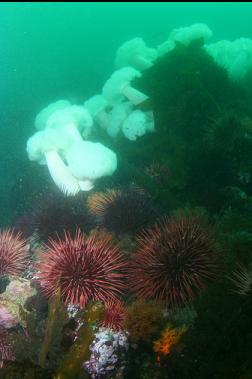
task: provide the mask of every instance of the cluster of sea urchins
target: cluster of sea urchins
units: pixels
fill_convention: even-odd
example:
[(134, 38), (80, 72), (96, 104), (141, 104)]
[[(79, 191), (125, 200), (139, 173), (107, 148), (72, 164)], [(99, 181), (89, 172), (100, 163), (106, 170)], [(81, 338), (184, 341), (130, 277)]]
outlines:
[(125, 287), (125, 271), (126, 263), (122, 254), (111, 238), (98, 239), (96, 235), (87, 236), (78, 229), (73, 237), (68, 233), (61, 239), (52, 239), (50, 240), (45, 252), (41, 254), (40, 262), (38, 264), (38, 278), (45, 294), (50, 297), (59, 290), (64, 303), (76, 305), (83, 307), (90, 301), (101, 301), (105, 303), (109, 301), (116, 301), (124, 291)]
[(137, 237), (138, 248), (134, 257), (132, 266), (131, 279), (134, 284), (133, 289), (134, 293), (140, 298), (145, 299), (156, 299), (162, 302), (168, 308), (173, 308), (177, 306), (182, 306), (193, 300), (200, 290), (204, 288), (206, 283), (209, 279), (213, 278), (216, 272), (216, 256), (215, 245), (211, 237), (201, 225), (199, 219), (192, 216), (179, 216), (169, 219), (164, 219), (155, 225), (154, 227), (143, 232)]
[(87, 204), (89, 211), (97, 217), (100, 226), (112, 232), (119, 234), (124, 233), (135, 234), (141, 229), (149, 226), (153, 224), (159, 215), (159, 211), (150, 196), (143, 190), (135, 186), (131, 186), (123, 189), (112, 189), (105, 192), (99, 192), (89, 197)]

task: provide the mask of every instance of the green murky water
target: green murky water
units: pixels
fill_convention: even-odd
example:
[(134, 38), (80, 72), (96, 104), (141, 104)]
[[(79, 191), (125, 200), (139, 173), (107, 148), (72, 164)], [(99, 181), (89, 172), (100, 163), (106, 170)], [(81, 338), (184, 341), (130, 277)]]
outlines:
[[(194, 3), (139, 3), (69, 3), (4, 3), (0, 4), (0, 212), (0, 378), (81, 379), (85, 378), (194, 379), (252, 379), (251, 355), (252, 351), (252, 256), (252, 3)], [(25, 240), (17, 242), (15, 234), (5, 234), (4, 229), (15, 226)], [(114, 361), (108, 354), (113, 341)], [(99, 329), (99, 319), (107, 329)], [(91, 355), (90, 346), (96, 353)], [(100, 356), (103, 360), (97, 367)]]

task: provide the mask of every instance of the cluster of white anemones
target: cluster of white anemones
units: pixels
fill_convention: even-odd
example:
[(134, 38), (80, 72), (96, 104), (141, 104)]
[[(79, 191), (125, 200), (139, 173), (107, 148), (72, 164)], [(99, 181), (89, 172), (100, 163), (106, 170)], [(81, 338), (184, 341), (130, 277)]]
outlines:
[(212, 56), (216, 63), (226, 69), (231, 79), (236, 80), (241, 80), (252, 67), (252, 40), (245, 38), (241, 38), (234, 41), (220, 41), (216, 43), (206, 44), (212, 36), (212, 32), (207, 25), (199, 23), (186, 27), (175, 29), (170, 32), (166, 41), (155, 48), (148, 47), (142, 38), (134, 38), (124, 43), (116, 52), (115, 64), (116, 70), (104, 85), (100, 94), (96, 95), (85, 101), (83, 105), (72, 105), (68, 100), (60, 100), (49, 105), (38, 114), (35, 121), (36, 133), (27, 141), (27, 151), (30, 159), (47, 165), (51, 176), (56, 185), (67, 195), (74, 195), (80, 191), (88, 191), (92, 189), (96, 180), (104, 176), (112, 175), (117, 168), (117, 154), (100, 143), (88, 141), (90, 134), (95, 126), (103, 128), (112, 139), (122, 135), (132, 141), (155, 130), (153, 112), (141, 110), (139, 105), (148, 100), (148, 96), (132, 86), (133, 81), (141, 76), (142, 71), (151, 67), (158, 58), (172, 51), (178, 43), (188, 46), (193, 40), (202, 39), (205, 51)]

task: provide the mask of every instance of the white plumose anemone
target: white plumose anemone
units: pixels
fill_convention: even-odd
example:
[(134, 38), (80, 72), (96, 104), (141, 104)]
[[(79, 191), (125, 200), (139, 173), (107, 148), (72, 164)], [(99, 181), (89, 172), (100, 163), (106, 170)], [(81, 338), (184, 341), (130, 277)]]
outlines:
[[(64, 128), (64, 132), (60, 129), (57, 130), (53, 129), (46, 129), (36, 133), (27, 140), (27, 151), (30, 160), (36, 161), (41, 164), (46, 164), (54, 182), (62, 192), (68, 195), (75, 195), (80, 189), (79, 183), (73, 176), (66, 165), (62, 157), (64, 157), (65, 153), (70, 146), (77, 141), (79, 141), (80, 136), (74, 132), (77, 130), (70, 128)], [(70, 133), (67, 132), (68, 129)]]
[(46, 128), (52, 128), (54, 129), (66, 127), (69, 125), (76, 128), (76, 130), (80, 133), (83, 138), (88, 138), (91, 132), (93, 124), (93, 120), (88, 110), (81, 106), (75, 105), (71, 105), (63, 109), (59, 109), (53, 112), (47, 120), (46, 123)]
[(156, 49), (150, 48), (146, 46), (146, 44), (142, 38), (134, 38), (121, 45), (118, 50), (116, 54), (115, 65), (117, 69), (127, 66), (131, 66), (140, 71), (150, 68), (157, 57), (157, 53)]
[(88, 141), (81, 141), (72, 145), (67, 152), (66, 156), (66, 160), (69, 168), (71, 172), (78, 180), (94, 182), (95, 180), (100, 178), (104, 176), (109, 176), (113, 174), (117, 167), (117, 158), (115, 153), (111, 150), (100, 143), (96, 143)]
[(132, 104), (129, 102), (124, 102), (116, 105), (113, 108), (109, 114), (107, 129), (106, 129), (109, 136), (113, 138), (117, 137), (120, 132), (122, 128), (123, 123), (132, 111), (133, 109)]
[(85, 141), (84, 142), (75, 130), (70, 127), (66, 127), (62, 129), (57, 129), (49, 128), (34, 134), (27, 142), (27, 150), (29, 158), (41, 164), (46, 164), (53, 180), (59, 189), (67, 195), (74, 195), (81, 191), (88, 191), (92, 189), (94, 185), (94, 181), (99, 178), (106, 175), (112, 175), (117, 167), (117, 161), (116, 154), (101, 144)]
[(58, 110), (62, 110), (72, 105), (71, 104), (69, 101), (65, 100), (59, 100), (55, 102), (50, 104), (41, 110), (38, 114), (35, 119), (35, 127), (37, 130), (41, 130), (45, 129), (47, 120), (54, 112)]
[(121, 69), (116, 71), (115, 71), (107, 81), (104, 86), (102, 92), (104, 97), (110, 105), (114, 105), (127, 99), (134, 105), (138, 105), (148, 99), (148, 96), (139, 91), (131, 86), (131, 81), (137, 78), (141, 77), (141, 73), (132, 67), (125, 67)]
[(80, 190), (80, 186), (78, 181), (71, 173), (69, 169), (65, 164), (59, 154), (54, 150), (45, 152), (45, 156), (48, 169), (53, 180), (59, 189), (67, 195), (73, 195), (77, 194)]
[(161, 44), (157, 47), (158, 55), (161, 56), (173, 50), (176, 45), (176, 43), (180, 43), (188, 47), (192, 41), (200, 39), (205, 43), (211, 38), (213, 33), (207, 25), (202, 23), (197, 23), (186, 27), (177, 28), (172, 30), (169, 35), (167, 40)]
[(95, 95), (86, 101), (84, 104), (85, 107), (89, 112), (98, 125), (104, 129), (106, 129), (108, 124), (108, 113), (106, 112), (106, 108), (108, 104), (105, 98), (101, 95)]
[(143, 136), (144, 135), (148, 132), (152, 132), (155, 130), (154, 127), (154, 122), (153, 113), (151, 112), (143, 112), (139, 110), (135, 110), (127, 117), (122, 126), (122, 131), (125, 137), (130, 140), (134, 141), (139, 137)]
[(235, 81), (239, 81), (244, 78), (248, 71), (252, 69), (252, 40), (247, 38), (240, 38), (233, 41), (223, 40), (210, 44), (206, 44), (204, 47), (207, 53), (212, 56), (216, 63), (227, 70), (230, 78)]

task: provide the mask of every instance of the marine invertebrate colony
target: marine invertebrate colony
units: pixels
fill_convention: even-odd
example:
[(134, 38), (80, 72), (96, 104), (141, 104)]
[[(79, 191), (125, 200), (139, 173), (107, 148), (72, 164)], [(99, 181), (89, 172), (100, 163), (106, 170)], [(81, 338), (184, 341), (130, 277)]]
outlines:
[(154, 351), (160, 355), (169, 355), (172, 347), (173, 346), (177, 345), (182, 335), (187, 331), (187, 327), (183, 325), (183, 326), (175, 328), (170, 325), (168, 325), (162, 333), (161, 338), (158, 340), (154, 342)]
[(205, 287), (207, 281), (215, 276), (216, 269), (215, 248), (212, 239), (208, 234), (201, 226), (200, 221), (191, 216), (180, 216), (170, 220), (166, 219), (156, 224), (153, 228), (149, 229), (138, 236), (138, 249), (134, 257), (132, 265), (132, 273), (133, 291), (139, 298), (148, 299), (153, 298), (162, 301), (167, 308), (183, 305), (193, 300), (199, 291)]
[[(54, 345), (53, 330), (57, 326), (59, 342), (53, 369), (64, 359), (56, 379), (85, 377), (83, 363), (92, 378), (118, 377), (126, 360), (117, 365), (118, 352), (128, 341), (117, 337), (127, 330), (133, 343), (139, 343), (138, 347), (133, 345), (129, 355), (131, 360), (126, 377), (153, 378), (171, 376), (182, 377), (187, 374), (191, 377), (246, 375), (251, 365), (239, 357), (246, 357), (251, 331), (248, 314), (250, 302), (228, 298), (222, 280), (200, 298), (196, 307), (200, 321), (193, 323), (197, 314), (190, 303), (216, 274), (215, 243), (197, 218), (184, 216), (164, 220), (153, 226), (156, 217), (160, 214), (145, 191), (128, 188), (108, 191), (102, 187), (112, 180), (107, 180), (100, 184), (103, 192), (89, 197), (89, 209), (105, 230), (92, 236), (76, 232), (76, 226), (86, 233), (91, 230), (82, 205), (84, 220), (79, 212), (67, 215), (72, 198), (65, 199), (69, 206), (59, 208), (56, 214), (53, 201), (36, 225), (44, 240), (54, 237), (40, 256), (37, 287), (50, 297), (47, 328), (40, 357), (40, 367), (49, 367), (50, 345)], [(47, 165), (53, 180), (65, 193), (75, 195), (78, 191), (90, 189), (101, 174), (111, 175), (116, 168), (116, 156), (93, 141), (104, 142), (120, 155), (120, 172), (114, 183), (128, 183), (133, 180), (147, 189), (166, 207), (182, 207), (187, 203), (206, 207), (213, 218), (218, 220), (220, 243), (231, 249), (233, 254), (227, 258), (228, 266), (251, 247), (250, 213), (252, 181), (251, 169), (251, 90), (252, 44), (250, 40), (206, 45), (213, 32), (204, 24), (196, 24), (189, 27), (172, 30), (166, 41), (155, 49), (148, 47), (142, 39), (136, 38), (123, 45), (117, 52), (116, 69), (99, 94), (84, 102), (84, 106), (74, 106), (64, 99), (46, 108), (35, 120), (36, 134), (28, 142), (28, 152), (31, 159)], [(19, 318), (10, 333), (29, 335), (29, 324), (33, 323), (40, 342), (47, 309), (47, 301), (41, 307), (41, 291), (24, 306), (32, 314), (27, 316), (27, 327)], [(252, 289), (252, 276), (249, 270), (242, 269), (232, 276), (240, 294), (250, 294)], [(123, 310), (118, 299), (123, 292), (126, 282), (132, 284), (135, 295), (140, 298), (126, 309), (126, 321), (122, 320)], [(188, 334), (186, 353), (170, 359), (169, 355), (185, 330), (183, 324), (192, 326), (192, 333)], [(6, 328), (12, 326), (12, 315), (0, 295), (0, 321)], [(120, 247), (125, 250), (125, 259), (133, 260), (129, 282), (125, 276), (125, 262), (114, 245), (113, 238), (117, 238)], [(61, 314), (61, 298), (67, 306), (70, 318), (63, 329), (57, 316)], [(99, 315), (83, 317), (92, 300), (98, 300)], [(153, 358), (153, 340), (156, 357), (168, 356), (159, 372)], [(7, 288), (13, 295), (16, 307), (20, 307), (14, 282)], [(23, 275), (30, 277), (36, 269), (31, 265)], [(238, 231), (230, 223), (239, 215), (235, 225), (241, 224)], [(131, 294), (126, 294), (125, 304), (132, 301)], [(139, 234), (136, 242), (134, 237), (143, 227), (148, 229)], [(26, 188), (17, 181), (14, 188)], [(58, 298), (52, 308), (50, 303), (54, 298)], [(21, 348), (26, 354), (26, 346), (21, 343)], [(35, 351), (35, 344), (30, 343), (31, 349)], [(158, 33), (158, 40), (166, 31)], [(183, 348), (181, 344), (176, 348), (177, 352)], [(216, 355), (223, 358), (216, 363)], [(34, 243), (34, 254), (39, 250)], [(95, 325), (106, 329), (95, 329)]]
[(91, 353), (90, 359), (84, 363), (84, 367), (88, 372), (91, 376), (91, 378), (106, 377), (111, 374), (116, 373), (116, 377), (121, 378), (125, 369), (126, 363), (126, 354), (129, 346), (128, 341), (128, 334), (124, 332), (114, 332), (109, 329), (99, 328), (98, 332), (95, 334), (95, 338), (90, 347)]
[(28, 257), (28, 249), (26, 245), (26, 241), (22, 237), (20, 233), (16, 233), (15, 230), (7, 229), (0, 232), (0, 275), (19, 275), (25, 268), (27, 263)]
[(73, 238), (66, 232), (64, 239), (51, 239), (47, 248), (46, 253), (41, 254), (40, 262), (38, 265), (38, 279), (41, 283), (45, 294), (51, 296), (60, 288), (62, 298), (65, 304), (71, 304), (85, 306), (88, 301), (102, 301), (117, 300), (123, 292), (125, 288), (124, 278), (125, 274), (124, 272), (126, 264), (123, 257), (118, 248), (110, 239), (101, 240), (97, 240), (96, 235), (88, 237), (78, 230)]

